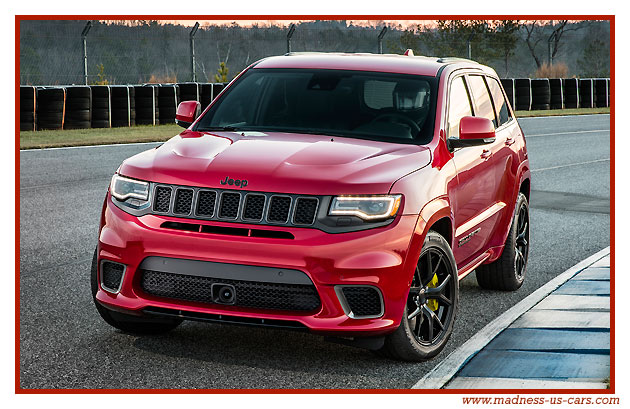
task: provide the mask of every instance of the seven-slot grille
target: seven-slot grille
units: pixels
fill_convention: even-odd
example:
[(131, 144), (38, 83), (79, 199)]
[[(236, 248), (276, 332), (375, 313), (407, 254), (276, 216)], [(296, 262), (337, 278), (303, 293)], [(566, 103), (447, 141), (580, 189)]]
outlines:
[(300, 226), (309, 226), (315, 223), (319, 206), (319, 198), (311, 196), (303, 196), (257, 192), (240, 192), (232, 190), (212, 190), (208, 189), (166, 185), (157, 185), (154, 190), (154, 196), (153, 211), (157, 213), (190, 218), (265, 224), (286, 224)]

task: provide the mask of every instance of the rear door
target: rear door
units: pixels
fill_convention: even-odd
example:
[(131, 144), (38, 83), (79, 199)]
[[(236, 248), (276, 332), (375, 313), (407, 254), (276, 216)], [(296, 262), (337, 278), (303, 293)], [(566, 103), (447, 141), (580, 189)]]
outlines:
[(496, 201), (505, 203), (505, 209), (489, 242), (489, 246), (500, 246), (504, 245), (505, 235), (510, 225), (514, 206), (514, 193), (517, 181), (517, 173), (520, 160), (518, 156), (522, 140), (521, 131), (508, 106), (498, 79), (486, 75), (485, 80), (491, 96), (496, 118), (496, 140), (493, 158), (495, 165), (497, 185), (497, 194)]

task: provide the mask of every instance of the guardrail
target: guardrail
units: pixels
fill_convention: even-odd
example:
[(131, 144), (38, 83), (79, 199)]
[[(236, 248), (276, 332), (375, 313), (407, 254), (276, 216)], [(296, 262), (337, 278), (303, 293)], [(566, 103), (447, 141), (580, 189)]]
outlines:
[[(191, 82), (172, 84), (111, 85), (45, 87), (20, 86), (20, 131), (31, 131), (49, 129), (73, 129), (127, 127), (137, 125), (155, 125), (175, 122), (175, 112), (180, 101), (195, 100), (200, 102), (203, 110), (222, 91), (226, 84), (222, 83), (201, 83)], [(609, 107), (610, 83), (609, 78), (526, 79), (501, 79), (510, 104), (517, 110), (546, 110), (551, 109)]]

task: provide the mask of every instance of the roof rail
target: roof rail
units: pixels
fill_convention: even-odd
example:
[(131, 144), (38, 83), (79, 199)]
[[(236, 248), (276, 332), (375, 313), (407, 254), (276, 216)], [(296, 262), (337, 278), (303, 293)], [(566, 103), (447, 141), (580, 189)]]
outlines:
[(480, 64), (476, 61), (459, 57), (442, 57), (437, 60), (438, 63), (447, 63), (466, 62), (478, 64)]

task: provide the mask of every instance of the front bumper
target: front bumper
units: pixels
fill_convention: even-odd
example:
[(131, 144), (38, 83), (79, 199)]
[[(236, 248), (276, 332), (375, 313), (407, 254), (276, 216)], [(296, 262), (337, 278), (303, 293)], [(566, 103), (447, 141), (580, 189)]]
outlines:
[[(259, 229), (289, 231), (295, 239), (234, 236), (175, 230), (159, 227), (165, 222), (186, 222), (179, 218), (151, 215), (137, 217), (124, 212), (113, 204), (109, 193), (104, 204), (97, 253), (100, 267), (104, 259), (126, 265), (119, 293), (114, 294), (99, 287), (95, 299), (106, 308), (130, 314), (143, 314), (156, 310), (181, 311), (184, 317), (204, 314), (299, 323), (313, 332), (325, 335), (350, 336), (375, 336), (390, 332), (398, 328), (404, 308), (415, 262), (405, 263), (418, 218), (417, 216), (399, 216), (388, 226), (356, 232), (332, 234), (315, 229), (265, 226), (254, 226)], [(173, 299), (146, 294), (140, 286), (140, 264), (149, 257), (156, 257), (213, 262), (296, 270), (306, 274), (315, 287), (321, 302), (320, 307), (312, 311), (294, 311), (261, 309)], [(377, 317), (357, 319), (347, 312), (338, 294), (341, 285), (367, 285), (377, 287), (382, 295), (383, 314)], [(195, 221), (195, 223), (227, 227), (248, 227), (242, 224)]]

